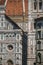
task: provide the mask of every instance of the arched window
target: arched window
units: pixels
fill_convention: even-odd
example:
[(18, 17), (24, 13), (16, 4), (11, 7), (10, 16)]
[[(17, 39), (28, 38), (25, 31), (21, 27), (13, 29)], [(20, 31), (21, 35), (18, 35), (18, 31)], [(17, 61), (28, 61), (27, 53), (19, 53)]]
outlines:
[(34, 0), (34, 10), (38, 9), (37, 8), (37, 0)]
[(38, 22), (37, 24), (37, 28), (40, 29), (41, 27), (41, 22)]
[(38, 41), (37, 43), (38, 47), (37, 45), (39, 51), (41, 48), (41, 41)]
[(39, 51), (38, 56), (38, 61), (40, 65), (41, 62), (41, 53)]
[(13, 65), (13, 61), (11, 60), (9, 60), (7, 61), (8, 65)]
[(39, 31), (37, 32), (38, 38), (39, 39), (41, 39), (41, 31)]
[(42, 8), (42, 0), (39, 0), (39, 10), (43, 9)]
[(0, 65), (2, 65), (2, 58), (0, 58)]
[(43, 6), (42, 2), (43, 4), (43, 0), (33, 0), (34, 2), (34, 6), (33, 4), (34, 10), (41, 11), (39, 10), (43, 10), (42, 6)]

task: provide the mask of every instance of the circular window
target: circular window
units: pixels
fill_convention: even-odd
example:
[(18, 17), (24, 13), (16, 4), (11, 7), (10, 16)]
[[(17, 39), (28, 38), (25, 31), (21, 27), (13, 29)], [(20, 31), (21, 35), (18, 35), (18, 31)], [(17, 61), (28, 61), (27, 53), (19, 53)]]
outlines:
[(13, 50), (13, 46), (11, 45), (9, 45), (7, 46), (8, 50)]

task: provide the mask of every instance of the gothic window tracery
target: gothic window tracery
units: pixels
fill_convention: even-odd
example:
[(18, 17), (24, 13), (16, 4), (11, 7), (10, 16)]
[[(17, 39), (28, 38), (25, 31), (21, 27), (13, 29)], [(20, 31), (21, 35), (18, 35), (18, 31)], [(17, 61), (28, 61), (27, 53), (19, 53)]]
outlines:
[(34, 0), (34, 6), (33, 4), (34, 10), (40, 11), (38, 10), (43, 10), (42, 5), (43, 7), (43, 1), (41, 0)]

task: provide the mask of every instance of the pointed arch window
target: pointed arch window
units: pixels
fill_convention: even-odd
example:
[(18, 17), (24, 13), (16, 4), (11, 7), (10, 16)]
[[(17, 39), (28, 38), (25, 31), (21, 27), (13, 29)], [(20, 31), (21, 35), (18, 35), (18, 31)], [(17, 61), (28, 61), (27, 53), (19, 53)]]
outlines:
[(38, 41), (37, 44), (38, 50), (41, 50), (41, 41)]
[(43, 9), (42, 5), (43, 7), (43, 0), (33, 0), (33, 5), (34, 3), (33, 7), (36, 12), (36, 9), (39, 13), (40, 10), (40, 13)]
[(37, 0), (34, 0), (34, 10), (38, 9), (37, 8)]
[(9, 59), (8, 62), (7, 60), (8, 65), (13, 65), (13, 61)]
[(2, 65), (2, 58), (0, 58), (0, 65)]
[(42, 0), (39, 0), (39, 10), (43, 9), (42, 8)]
[(39, 51), (38, 56), (38, 61), (40, 65), (41, 63), (41, 53)]

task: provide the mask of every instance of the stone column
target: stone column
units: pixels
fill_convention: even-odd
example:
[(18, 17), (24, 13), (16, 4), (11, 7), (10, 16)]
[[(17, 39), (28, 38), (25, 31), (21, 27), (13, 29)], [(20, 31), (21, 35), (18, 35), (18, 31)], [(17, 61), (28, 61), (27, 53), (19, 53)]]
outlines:
[[(33, 20), (32, 17), (31, 13), (32, 15), (32, 4), (31, 6), (32, 0), (28, 0), (28, 38), (27, 51), (27, 65), (33, 65), (34, 59), (33, 61), (32, 49), (34, 48), (32, 46), (33, 42), (33, 38), (32, 40), (33, 36), (32, 37), (33, 34), (31, 31), (31, 24)], [(31, 47), (32, 47), (32, 48), (31, 48)]]

